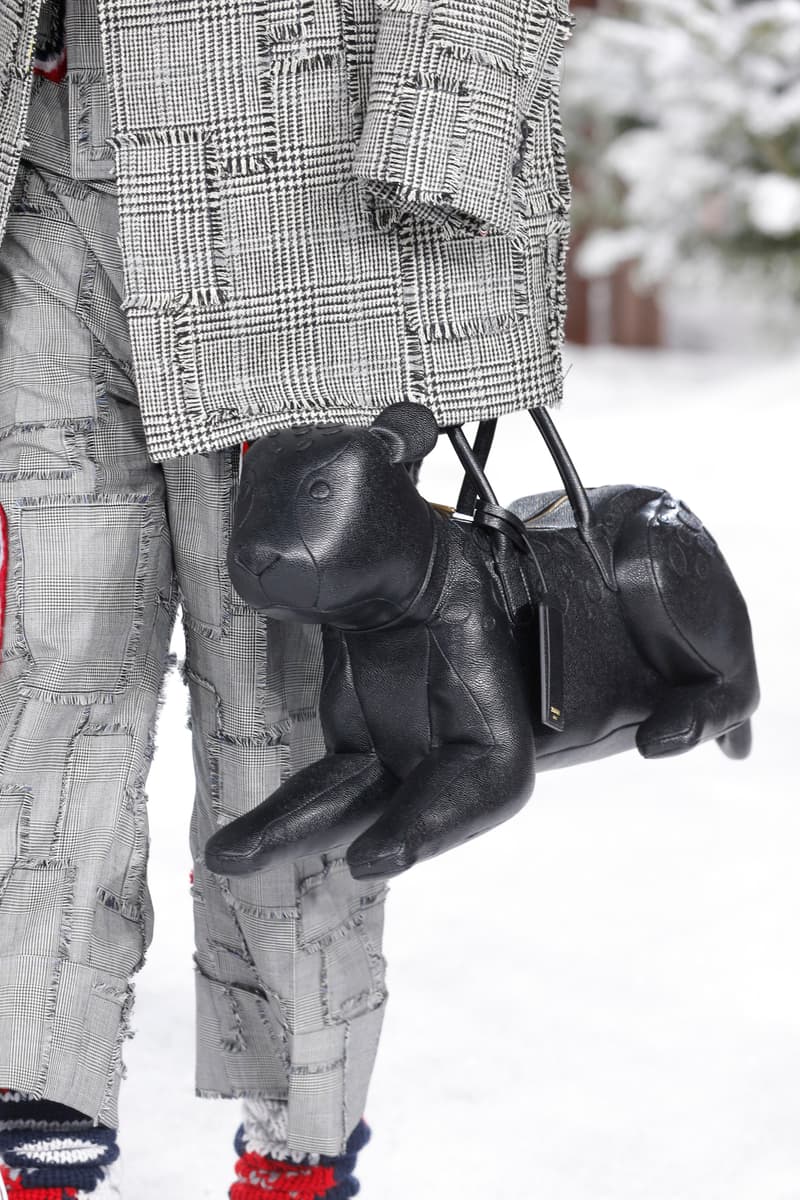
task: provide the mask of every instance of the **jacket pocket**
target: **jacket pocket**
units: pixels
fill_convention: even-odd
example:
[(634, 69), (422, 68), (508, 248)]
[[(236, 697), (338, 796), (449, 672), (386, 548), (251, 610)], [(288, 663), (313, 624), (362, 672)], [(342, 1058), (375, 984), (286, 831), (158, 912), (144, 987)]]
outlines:
[(503, 0), (479, 7), (475, 0), (378, 0), (379, 16), (364, 123), (354, 154), (353, 172), (362, 181), (374, 209), (388, 226), (404, 211), (411, 211), (435, 224), (481, 233), (490, 231), (510, 235), (520, 232), (524, 222), (523, 159), (531, 144), (530, 129), (541, 114), (543, 97), (551, 91), (573, 23), (565, 0)]
[(69, 133), (71, 172), (73, 178), (86, 181), (104, 179), (114, 179), (116, 175), (115, 154), (108, 141), (113, 132), (111, 123), (110, 100), (107, 80), (103, 69), (87, 69), (79, 71), (71, 71), (67, 77), (69, 112)]

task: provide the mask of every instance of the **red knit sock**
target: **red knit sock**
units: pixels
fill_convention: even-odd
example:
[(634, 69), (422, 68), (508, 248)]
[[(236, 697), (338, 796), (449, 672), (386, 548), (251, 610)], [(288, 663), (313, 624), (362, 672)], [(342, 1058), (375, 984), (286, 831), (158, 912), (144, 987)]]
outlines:
[(268, 1156), (248, 1146), (243, 1125), (238, 1128), (234, 1144), (239, 1157), (235, 1166), (237, 1179), (229, 1190), (229, 1200), (348, 1200), (358, 1194), (361, 1185), (352, 1173), (359, 1152), (370, 1138), (370, 1129), (362, 1119), (351, 1134), (344, 1153), (339, 1156), (314, 1155), (294, 1156), (298, 1161)]

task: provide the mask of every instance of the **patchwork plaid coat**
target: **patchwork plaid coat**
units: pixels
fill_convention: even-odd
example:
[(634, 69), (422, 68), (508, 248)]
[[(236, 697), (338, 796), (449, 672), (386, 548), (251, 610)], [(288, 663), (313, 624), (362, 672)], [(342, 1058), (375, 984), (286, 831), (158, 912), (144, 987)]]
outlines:
[[(564, 0), (96, 0), (104, 71), (66, 59), (76, 104), (104, 121), (116, 166), (127, 316), (148, 450), (154, 461), (234, 444), (277, 429), (318, 420), (368, 424), (386, 404), (407, 398), (430, 406), (441, 427), (560, 400), (569, 194), (558, 108), (561, 57), (573, 21)], [(0, 236), (21, 150), (32, 80), (32, 58), (42, 0), (0, 0)]]

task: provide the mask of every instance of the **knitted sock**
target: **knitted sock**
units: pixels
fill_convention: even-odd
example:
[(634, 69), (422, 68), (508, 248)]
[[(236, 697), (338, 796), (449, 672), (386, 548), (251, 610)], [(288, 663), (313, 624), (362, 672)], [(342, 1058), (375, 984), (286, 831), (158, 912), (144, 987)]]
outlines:
[(291, 1152), (285, 1149), (285, 1107), (268, 1101), (244, 1100), (243, 1105), (243, 1121), (235, 1134), (234, 1147), (239, 1157), (235, 1167), (237, 1179), (229, 1190), (229, 1200), (348, 1200), (358, 1194), (361, 1186), (353, 1173), (359, 1151), (369, 1142), (371, 1132), (365, 1121), (361, 1120), (349, 1137), (344, 1154), (337, 1156)]
[(115, 1200), (119, 1195), (115, 1164), (119, 1156), (115, 1130), (102, 1126), (94, 1126), (90, 1117), (57, 1102), (37, 1099), (10, 1089), (0, 1089), (0, 1172), (10, 1200)]

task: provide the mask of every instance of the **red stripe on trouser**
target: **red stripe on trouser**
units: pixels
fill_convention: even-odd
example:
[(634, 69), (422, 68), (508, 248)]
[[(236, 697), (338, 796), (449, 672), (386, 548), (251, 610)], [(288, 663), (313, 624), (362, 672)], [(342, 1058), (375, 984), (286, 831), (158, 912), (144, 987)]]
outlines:
[(302, 1200), (320, 1200), (333, 1188), (336, 1182), (333, 1167), (310, 1167), (266, 1158), (255, 1152), (250, 1152), (240, 1157), (236, 1164), (237, 1182), (232, 1185), (229, 1191), (230, 1200)]
[(240, 442), (239, 471), (239, 479), (241, 479), (242, 470), (244, 457), (251, 444), (251, 443), (247, 441)]

